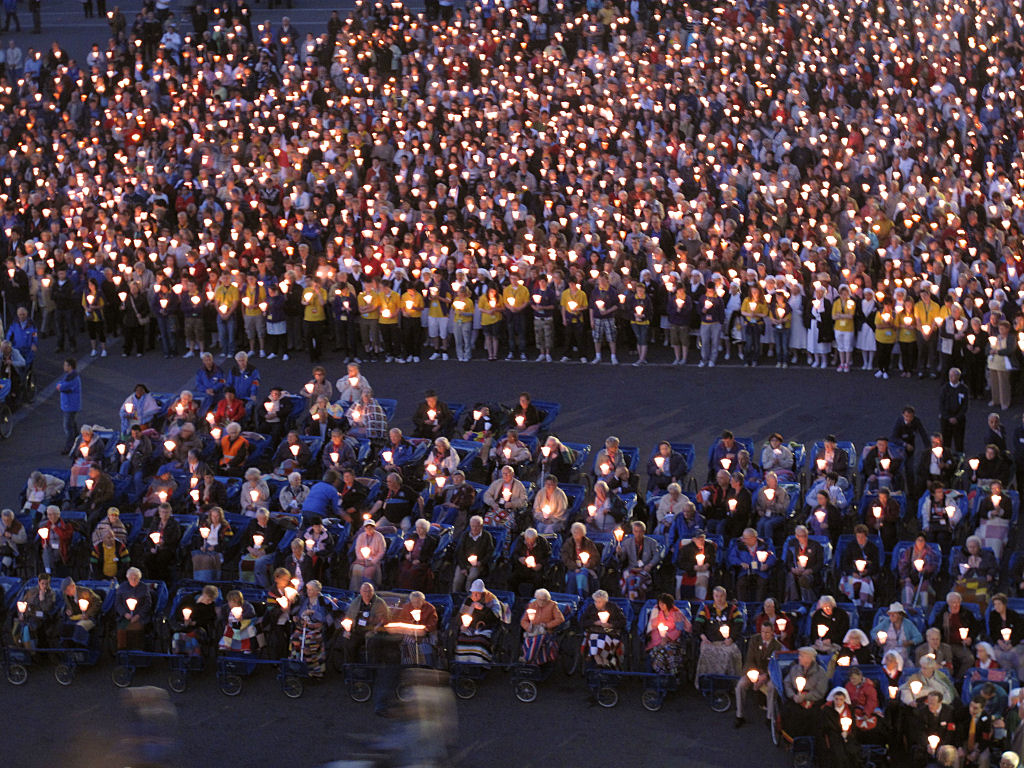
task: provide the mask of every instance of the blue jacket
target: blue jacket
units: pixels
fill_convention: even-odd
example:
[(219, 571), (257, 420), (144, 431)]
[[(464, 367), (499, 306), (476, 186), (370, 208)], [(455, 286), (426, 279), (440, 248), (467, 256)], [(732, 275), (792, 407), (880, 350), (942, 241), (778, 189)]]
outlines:
[(236, 395), (242, 399), (255, 399), (258, 394), (260, 375), (257, 369), (250, 365), (246, 369), (244, 373), (240, 372), (236, 366), (228, 376), (228, 383), (234, 387)]
[(337, 489), (332, 485), (323, 481), (314, 483), (302, 505), (303, 516), (309, 517), (315, 515), (324, 516), (337, 516), (339, 512), (339, 497)]
[(194, 394), (198, 397), (205, 397), (207, 390), (213, 390), (215, 395), (219, 395), (222, 391), (226, 384), (225, 376), (219, 367), (215, 365), (213, 371), (209, 371), (202, 365), (195, 376)]
[(77, 370), (66, 373), (58, 380), (57, 387), (60, 394), (60, 407), (62, 412), (71, 413), (78, 413), (81, 409), (81, 379)]
[(37, 344), (37, 331), (34, 325), (29, 320), (24, 327), (19, 321), (15, 321), (9, 329), (6, 337), (17, 350), (21, 352), (27, 363), (31, 363), (34, 358), (34, 353), (32, 350), (32, 346)]

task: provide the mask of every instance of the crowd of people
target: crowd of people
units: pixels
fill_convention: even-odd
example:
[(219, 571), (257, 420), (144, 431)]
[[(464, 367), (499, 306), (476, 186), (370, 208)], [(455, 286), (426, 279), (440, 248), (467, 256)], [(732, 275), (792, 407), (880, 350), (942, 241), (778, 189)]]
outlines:
[[(145, 5), (131, 24), (117, 7), (108, 14), (112, 37), (79, 62), (55, 43), (47, 50), (4, 48), (0, 74), (0, 256), (5, 339), (0, 364), (17, 398), (42, 338), (55, 334), (58, 352), (76, 353), (84, 333), (96, 358), (119, 336), (121, 354), (201, 357), (194, 390), (162, 403), (143, 383), (123, 404), (111, 454), (103, 437), (64, 419), (74, 463), (66, 478), (40, 474), (29, 481), (23, 515), (3, 514), (4, 568), (32, 567), (63, 578), (76, 568), (118, 580), (118, 643), (143, 643), (149, 598), (140, 578), (173, 582), (186, 571), (212, 582), (227, 569), (268, 592), (265, 612), (234, 591), (207, 637), (236, 652), (267, 641), (282, 655), (298, 644), (320, 673), (336, 612), (322, 583), (360, 593), (348, 606), (348, 657), (361, 652), (366, 627), (391, 621), (372, 584), (432, 590), (441, 526), (452, 526), (451, 589), (468, 589), (455, 655), (486, 660), (510, 609), (483, 582), (493, 552), (507, 567), (496, 574), (525, 599), (522, 657), (547, 662), (559, 651), (549, 637), (565, 619), (548, 588), (590, 596), (591, 662), (618, 665), (625, 617), (610, 596), (655, 601), (643, 641), (657, 670), (680, 671), (696, 636), (701, 674), (739, 674), (742, 604), (765, 600), (761, 656), (772, 642), (908, 667), (918, 664), (914, 621), (945, 587), (969, 604), (993, 605), (1011, 630), (1019, 619), (998, 591), (1015, 548), (1010, 529), (1024, 443), (992, 413), (982, 454), (962, 454), (969, 400), (1009, 409), (1024, 346), (1021, 281), (1021, 16), (998, 0), (786, 5), (737, 1), (710, 8), (658, 1), (427, 4), (426, 12), (360, 0), (348, 19), (332, 13), (325, 32), (253, 23), (245, 0), (175, 14), (167, 4)], [(510, 409), (482, 402), (457, 419), (434, 393), (419, 407), (412, 440), (394, 427), (356, 364), (474, 358), (646, 363), (662, 346), (674, 364), (767, 363), (941, 379), (940, 422), (932, 435), (910, 409), (862, 455), (828, 438), (799, 466), (796, 448), (774, 435), (759, 453), (727, 434), (712, 448), (707, 477), (667, 442), (646, 466), (648, 499), (615, 438), (581, 468), (579, 451), (542, 430), (528, 395)], [(884, 707), (889, 747), (924, 762), (955, 758), (985, 765), (1008, 736), (1007, 702), (981, 701), (995, 736), (983, 743), (975, 700), (947, 713), (923, 658), (924, 685)], [(855, 693), (792, 688), (777, 692), (789, 728), (815, 733), (836, 765), (854, 764), (874, 710), (841, 727)], [(938, 629), (957, 679), (973, 668), (1016, 670), (1019, 641), (941, 618)], [(314, 362), (335, 351), (353, 364), (335, 389), (320, 370), (297, 399), (276, 388), (262, 396), (255, 361), (302, 354)], [(889, 617), (859, 638), (825, 591)], [(827, 633), (800, 638), (794, 616), (773, 618), (783, 599), (811, 604)], [(36, 602), (13, 618), (17, 642), (37, 643)], [(179, 513), (199, 513), (201, 541), (183, 557)], [(199, 625), (175, 614), (181, 649), (191, 648)], [(204, 590), (184, 607), (202, 616), (221, 598)], [(70, 359), (61, 384), (73, 406), (77, 377)], [(589, 477), (583, 500), (565, 494), (582, 469)], [(115, 500), (147, 533), (130, 537)], [(388, 562), (391, 536), (413, 544)], [(60, 585), (69, 609), (74, 614), (75, 583)], [(277, 550), (291, 519), (295, 545)], [(674, 600), (704, 600), (689, 616)], [(85, 511), (84, 531), (61, 513)], [(42, 579), (31, 600), (52, 599)], [(478, 442), (470, 457), (453, 438)], [(424, 651), (415, 632), (401, 646)]]

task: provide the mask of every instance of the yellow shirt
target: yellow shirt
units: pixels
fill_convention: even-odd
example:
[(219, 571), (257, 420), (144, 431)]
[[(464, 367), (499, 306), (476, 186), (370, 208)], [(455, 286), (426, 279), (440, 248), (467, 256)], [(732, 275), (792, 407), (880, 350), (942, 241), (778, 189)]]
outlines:
[(471, 296), (456, 296), (453, 301), (454, 321), (460, 324), (468, 323), (472, 322), (474, 313), (474, 303)]
[(890, 314), (888, 320), (884, 319), (882, 311), (877, 311), (875, 315), (875, 336), (876, 342), (884, 344), (895, 344), (897, 340), (897, 330), (896, 332), (897, 319)]
[(417, 319), (421, 317), (424, 306), (424, 300), (421, 293), (412, 289), (408, 289), (401, 297), (401, 307), (402, 315), (409, 318)]
[(752, 302), (749, 298), (741, 303), (741, 315), (749, 322), (754, 322), (761, 318), (767, 317), (768, 313), (768, 307), (765, 301)]
[(230, 311), (240, 298), (238, 289), (233, 283), (226, 286), (220, 285), (214, 290), (214, 302), (220, 315), (224, 315), (226, 311)]
[(379, 320), (380, 298), (379, 294), (374, 291), (364, 291), (359, 293), (358, 300), (358, 307), (362, 318), (369, 320)]
[(395, 291), (391, 290), (386, 293), (382, 291), (378, 294), (378, 302), (380, 310), (380, 323), (383, 325), (394, 325), (398, 323), (400, 314), (401, 300), (401, 295)]
[(521, 310), (526, 306), (530, 299), (529, 291), (525, 285), (520, 284), (516, 286), (510, 285), (505, 287), (502, 292), (502, 304), (505, 309), (510, 310)]
[[(855, 325), (853, 316), (856, 310), (856, 304), (855, 300), (851, 298), (847, 299), (837, 298), (832, 305), (832, 315), (834, 322), (834, 330), (838, 332), (854, 332)], [(839, 317), (842, 315), (850, 315), (847, 317)]]
[(945, 318), (945, 307), (931, 300), (926, 308), (923, 301), (918, 301), (914, 307), (914, 317), (920, 326), (928, 325), (935, 326), (938, 320)]
[(254, 286), (245, 285), (242, 301), (244, 306), (243, 314), (249, 317), (260, 316), (263, 311), (259, 305), (262, 303), (265, 309), (267, 296), (265, 287), (258, 284)]
[(428, 317), (441, 318), (447, 316), (447, 311), (446, 302), (441, 300), (441, 286), (434, 284), (427, 289), (430, 298), (428, 312)]
[(582, 322), (582, 317), (588, 308), (588, 299), (586, 293), (581, 289), (575, 289), (570, 287), (563, 291), (560, 298), (560, 305), (565, 313), (569, 323)]
[(896, 322), (899, 329), (898, 338), (898, 342), (911, 342), (916, 341), (916, 332), (914, 326), (914, 316), (901, 309), (896, 311)]
[(482, 295), (478, 300), (477, 305), (481, 312), (481, 325), (488, 326), (500, 322), (501, 318), (501, 308), (497, 300), (492, 300), (486, 295)]
[(302, 299), (305, 306), (304, 313), (304, 321), (311, 322), (323, 321), (326, 317), (325, 310), (326, 294), (323, 288), (317, 285), (311, 285), (303, 289)]

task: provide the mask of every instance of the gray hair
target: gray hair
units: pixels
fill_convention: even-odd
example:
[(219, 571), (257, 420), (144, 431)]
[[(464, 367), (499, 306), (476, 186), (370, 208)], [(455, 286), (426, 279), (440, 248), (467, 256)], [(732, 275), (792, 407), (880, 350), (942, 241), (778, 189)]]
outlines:
[(578, 531), (582, 531), (585, 535), (586, 531), (586, 527), (582, 522), (577, 521), (572, 524), (570, 530), (571, 533), (574, 534)]
[(532, 527), (528, 527), (523, 533), (524, 539), (534, 539), (539, 535), (536, 529)]
[(551, 595), (548, 589), (540, 588), (535, 591), (534, 596), (535, 600), (546, 601), (551, 601)]
[(483, 518), (479, 515), (473, 515), (469, 520), (470, 525), (475, 522), (483, 525)]
[(288, 479), (290, 482), (295, 481), (301, 481), (302, 477), (301, 473), (297, 472), (298, 471), (293, 471), (288, 475)]
[(601, 598), (608, 600), (609, 596), (608, 592), (602, 589), (597, 589), (592, 594), (592, 598), (596, 599)]
[(126, 572), (126, 577), (130, 577), (132, 576), (136, 577), (140, 579), (142, 578), (142, 573), (140, 569), (134, 566), (129, 568)]
[(415, 521), (414, 527), (417, 532), (426, 532), (430, 530), (430, 522), (424, 518), (420, 518)]

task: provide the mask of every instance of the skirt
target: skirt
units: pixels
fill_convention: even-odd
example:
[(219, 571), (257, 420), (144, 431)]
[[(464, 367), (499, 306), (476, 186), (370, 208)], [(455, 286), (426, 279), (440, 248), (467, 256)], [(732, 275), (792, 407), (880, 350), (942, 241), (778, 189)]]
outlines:
[(789, 345), (791, 350), (803, 350), (807, 349), (807, 331), (803, 324), (802, 318), (794, 312), (791, 322)]
[(700, 677), (706, 675), (716, 675), (739, 676), (741, 672), (742, 660), (738, 647), (734, 644), (727, 644), (720, 642), (702, 643), (697, 665), (695, 680), (695, 687)]
[(676, 677), (683, 667), (684, 657), (682, 646), (677, 642), (665, 642), (654, 647), (650, 652), (651, 666), (653, 671), (660, 674), (668, 674)]
[(875, 334), (875, 330), (866, 323), (864, 323), (857, 335), (856, 342), (856, 349), (867, 352), (872, 352), (877, 350), (877, 343)]
[(819, 328), (816, 320), (812, 320), (807, 331), (806, 342), (806, 349), (809, 354), (828, 354), (831, 350), (831, 342), (819, 342), (818, 337)]
[(454, 661), (461, 663), (480, 664), (489, 664), (492, 658), (492, 630), (479, 629), (470, 631), (463, 631), (458, 634)]
[(589, 632), (585, 634), (581, 649), (581, 653), (585, 658), (589, 658), (597, 667), (614, 670), (619, 668), (624, 652), (624, 647), (620, 639), (604, 632)]
[(323, 677), (325, 669), (326, 650), (324, 645), (323, 630), (324, 626), (322, 622), (308, 620), (297, 622), (291, 636), (291, 651), (290, 656), (293, 660), (302, 661), (307, 664), (309, 675), (318, 678)]

